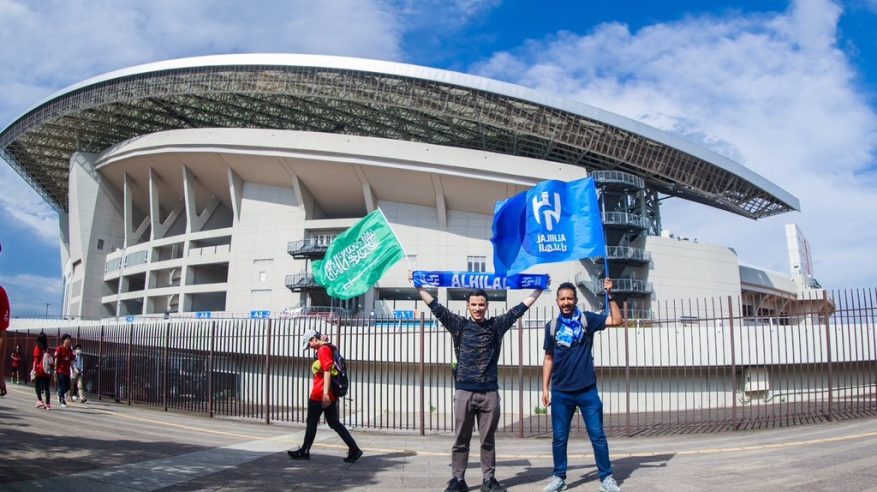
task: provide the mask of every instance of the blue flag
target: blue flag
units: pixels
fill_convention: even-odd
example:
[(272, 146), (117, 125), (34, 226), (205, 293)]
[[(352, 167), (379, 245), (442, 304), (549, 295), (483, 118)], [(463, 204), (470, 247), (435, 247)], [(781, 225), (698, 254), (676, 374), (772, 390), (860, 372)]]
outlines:
[(600, 211), (593, 177), (569, 182), (554, 180), (540, 182), (530, 190), (496, 203), (491, 241), (494, 249), (494, 268), (497, 275), (511, 275), (516, 274), (536, 264), (571, 261), (598, 256), (605, 256), (606, 247)]

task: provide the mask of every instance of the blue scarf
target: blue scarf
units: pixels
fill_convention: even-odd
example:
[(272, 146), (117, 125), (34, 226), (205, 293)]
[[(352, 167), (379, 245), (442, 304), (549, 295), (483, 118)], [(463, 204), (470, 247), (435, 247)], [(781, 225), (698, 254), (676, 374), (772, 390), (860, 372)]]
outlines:
[(570, 318), (566, 318), (561, 313), (558, 317), (558, 335), (567, 330), (571, 331), (570, 345), (577, 343), (582, 340), (584, 333), (584, 329), (581, 322), (582, 313), (577, 306), (575, 310)]
[(413, 280), (415, 287), (427, 286), (494, 290), (517, 289), (547, 289), (550, 283), (550, 276), (542, 274), (519, 274), (508, 276), (501, 276), (490, 273), (439, 271), (418, 271), (412, 273)]

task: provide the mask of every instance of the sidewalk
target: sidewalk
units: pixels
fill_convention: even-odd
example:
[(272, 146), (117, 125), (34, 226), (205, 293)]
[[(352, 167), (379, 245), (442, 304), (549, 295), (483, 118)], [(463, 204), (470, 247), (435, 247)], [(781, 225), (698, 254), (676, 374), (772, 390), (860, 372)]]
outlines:
[[(33, 387), (9, 385), (9, 394), (0, 400), (0, 490), (97, 490), (122, 491), (187, 490), (375, 490), (443, 490), (450, 475), (450, 435), (419, 435), (353, 430), (353, 434), (367, 454), (355, 464), (343, 463), (346, 447), (327, 426), (319, 430), (310, 461), (291, 461), (284, 450), (297, 447), (303, 436), (303, 425), (263, 424), (165, 412), (155, 409), (95, 400), (49, 411), (34, 408)], [(877, 490), (877, 418), (762, 431), (609, 440), (615, 475), (624, 491), (766, 490), (777, 491)], [(517, 439), (503, 436), (497, 443), (497, 478), (512, 491), (539, 491), (546, 484), (552, 469), (550, 438)], [(570, 443), (570, 490), (597, 491), (599, 487), (588, 442), (579, 439)], [(480, 480), (476, 433), (467, 479), (472, 490), (477, 490)]]

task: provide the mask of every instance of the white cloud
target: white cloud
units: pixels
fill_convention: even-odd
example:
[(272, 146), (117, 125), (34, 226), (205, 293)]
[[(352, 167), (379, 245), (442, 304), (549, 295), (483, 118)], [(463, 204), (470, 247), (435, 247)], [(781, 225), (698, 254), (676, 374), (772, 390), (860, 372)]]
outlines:
[(754, 222), (697, 205), (667, 201), (663, 211), (664, 226), (676, 232), (735, 248), (744, 262), (788, 272), (783, 223), (798, 222), (812, 244), (817, 278), (826, 286), (845, 287), (877, 284), (877, 267), (862, 261), (877, 242), (877, 217), (869, 212), (875, 202), (877, 156), (877, 114), (856, 87), (854, 69), (835, 43), (840, 7), (825, 0), (800, 0), (782, 14), (739, 15), (732, 17), (689, 17), (676, 22), (651, 25), (633, 33), (623, 24), (605, 24), (584, 35), (563, 32), (544, 40), (532, 41), (513, 52), (500, 53), (473, 68), (478, 73), (565, 95), (680, 135), (735, 159), (800, 198), (802, 211)]
[(50, 314), (60, 312), (61, 305), (62, 280), (58, 277), (50, 277), (28, 274), (21, 274), (9, 276), (0, 276), (0, 283), (8, 293), (13, 317), (28, 316), (41, 316), (46, 314), (46, 303), (50, 304), (48, 308)]
[(52, 246), (57, 246), (59, 238), (57, 213), (38, 195), (7, 165), (0, 165), (0, 181), (3, 185), (0, 195), (0, 212), (6, 218), (14, 221), (21, 225), (23, 229), (27, 230), (34, 234), (35, 238)]
[[(179, 57), (238, 52), (297, 52), (362, 56), (384, 59), (398, 59), (402, 57), (401, 35), (405, 25), (398, 11), (388, 2), (380, 0), (340, 0), (328, 2), (269, 0), (259, 2), (191, 0), (184, 2), (165, 0), (142, 2), (131, 0), (56, 0), (40, 2), (28, 2), (21, 0), (0, 0), (0, 45), (5, 46), (0, 56), (4, 69), (3, 81), (14, 81), (19, 90), (46, 94), (90, 76), (141, 63)], [(0, 116), (8, 120), (38, 101), (28, 97), (5, 98), (0, 105)]]

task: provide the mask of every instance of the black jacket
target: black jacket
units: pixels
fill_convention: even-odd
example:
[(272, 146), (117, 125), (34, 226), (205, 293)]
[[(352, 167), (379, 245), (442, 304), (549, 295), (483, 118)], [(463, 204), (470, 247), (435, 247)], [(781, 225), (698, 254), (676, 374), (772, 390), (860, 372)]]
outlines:
[(480, 324), (451, 312), (437, 301), (433, 300), (429, 307), (434, 315), (452, 336), (457, 360), (456, 389), (481, 392), (498, 390), (497, 364), (504, 335), (519, 318), (527, 311), (527, 307), (522, 303), (515, 306), (505, 314), (497, 317), (488, 318)]

